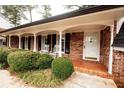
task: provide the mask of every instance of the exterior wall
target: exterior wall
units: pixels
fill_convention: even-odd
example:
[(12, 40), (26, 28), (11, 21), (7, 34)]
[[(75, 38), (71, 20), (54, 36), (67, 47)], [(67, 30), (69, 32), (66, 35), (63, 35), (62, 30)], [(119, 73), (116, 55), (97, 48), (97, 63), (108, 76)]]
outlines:
[(110, 34), (111, 36), (110, 31), (110, 27), (106, 27), (105, 29), (100, 32), (100, 63), (103, 63), (106, 67), (107, 68), (108, 68), (109, 60), (110, 46), (110, 38), (111, 38)]
[(120, 87), (124, 87), (124, 52), (116, 50), (114, 50), (113, 55), (113, 71), (114, 79), (118, 86)]
[(18, 36), (11, 36), (11, 47), (14, 48), (18, 48), (19, 46), (19, 40)]
[(82, 32), (78, 32), (76, 33), (72, 33), (70, 36), (70, 55), (69, 55), (71, 59), (82, 59), (83, 57), (83, 41), (84, 33)]

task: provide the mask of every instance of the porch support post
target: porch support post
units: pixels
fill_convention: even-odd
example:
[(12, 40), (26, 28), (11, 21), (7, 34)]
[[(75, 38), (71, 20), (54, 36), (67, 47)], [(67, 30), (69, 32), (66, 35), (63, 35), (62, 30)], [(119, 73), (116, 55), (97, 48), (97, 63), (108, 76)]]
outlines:
[(25, 36), (25, 50), (28, 50), (28, 36)]
[(36, 52), (37, 51), (36, 46), (36, 34), (34, 34), (34, 47), (33, 51)]
[(59, 57), (62, 57), (62, 32), (60, 30), (59, 35)]
[(19, 37), (19, 49), (21, 49), (21, 35), (17, 36)]
[(9, 35), (9, 47), (11, 47), (11, 35)]
[(110, 46), (110, 51), (109, 58), (108, 71), (109, 74), (112, 74), (112, 68), (113, 56), (113, 49), (112, 45), (113, 41), (113, 36), (114, 32), (113, 34), (114, 28), (114, 26), (111, 26), (110, 30), (111, 28), (111, 33)]

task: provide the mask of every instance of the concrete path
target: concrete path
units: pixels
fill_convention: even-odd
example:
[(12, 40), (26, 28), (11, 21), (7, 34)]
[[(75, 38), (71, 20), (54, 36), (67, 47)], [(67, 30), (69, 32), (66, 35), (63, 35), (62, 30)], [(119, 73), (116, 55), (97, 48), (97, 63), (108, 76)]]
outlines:
[[(28, 86), (25, 84), (19, 79), (15, 77), (10, 75), (10, 73), (6, 70), (0, 70), (0, 88), (27, 88), (30, 86)], [(32, 87), (30, 87), (30, 88), (31, 88)]]
[[(114, 80), (108, 79), (107, 79), (96, 76), (86, 74), (77, 72), (75, 72), (70, 78), (65, 81), (64, 80), (64, 85), (60, 87), (64, 88), (62, 87), (67, 88), (99, 88), (99, 87), (103, 88), (107, 87), (112, 88), (112, 87), (116, 88), (116, 86), (114, 82), (112, 81)], [(23, 82), (19, 79), (15, 77), (10, 75), (10, 73), (6, 70), (0, 70), (0, 88), (34, 88), (30, 86), (29, 86)]]
[(86, 73), (74, 72), (76, 73), (72, 73), (74, 74), (68, 79), (64, 82), (64, 86), (61, 87), (75, 88), (117, 88), (117, 87), (113, 80), (99, 77), (100, 76), (85, 74)]

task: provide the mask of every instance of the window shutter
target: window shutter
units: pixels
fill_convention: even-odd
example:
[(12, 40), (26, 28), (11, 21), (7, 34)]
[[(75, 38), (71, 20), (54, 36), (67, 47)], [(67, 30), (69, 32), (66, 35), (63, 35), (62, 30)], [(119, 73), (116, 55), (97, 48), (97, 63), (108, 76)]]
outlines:
[(52, 37), (52, 52), (54, 48), (54, 47), (56, 44), (56, 34), (53, 34)]
[(38, 36), (38, 51), (42, 50), (41, 49), (41, 36)]
[(70, 33), (66, 33), (65, 36), (65, 53), (69, 54), (70, 52)]
[(25, 37), (22, 37), (22, 41), (21, 39), (22, 43), (22, 47), (24, 50), (25, 46)]
[(51, 41), (51, 35), (48, 35), (47, 38), (47, 44), (50, 45)]
[(31, 47), (31, 37), (28, 37), (28, 48), (30, 51)]

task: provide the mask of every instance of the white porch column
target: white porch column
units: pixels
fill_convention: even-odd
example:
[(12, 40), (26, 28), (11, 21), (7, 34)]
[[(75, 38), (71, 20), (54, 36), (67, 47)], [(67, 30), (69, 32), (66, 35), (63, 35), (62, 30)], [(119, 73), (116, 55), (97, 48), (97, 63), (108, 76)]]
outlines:
[(9, 47), (11, 47), (11, 35), (9, 35)]
[(25, 36), (25, 50), (28, 50), (28, 36)]
[(21, 35), (17, 36), (19, 37), (19, 49), (21, 49)]
[(34, 34), (34, 47), (33, 51), (36, 52), (37, 51), (36, 46), (36, 41), (37, 43), (36, 38), (36, 34)]
[(114, 30), (114, 26), (112, 25), (110, 29), (111, 29), (111, 33), (110, 46), (110, 51), (109, 58), (108, 71), (109, 74), (112, 74), (112, 68), (113, 56), (113, 49), (112, 45), (113, 41), (113, 36), (114, 32), (113, 34)]
[(59, 57), (62, 57), (62, 32), (60, 30), (59, 35)]

